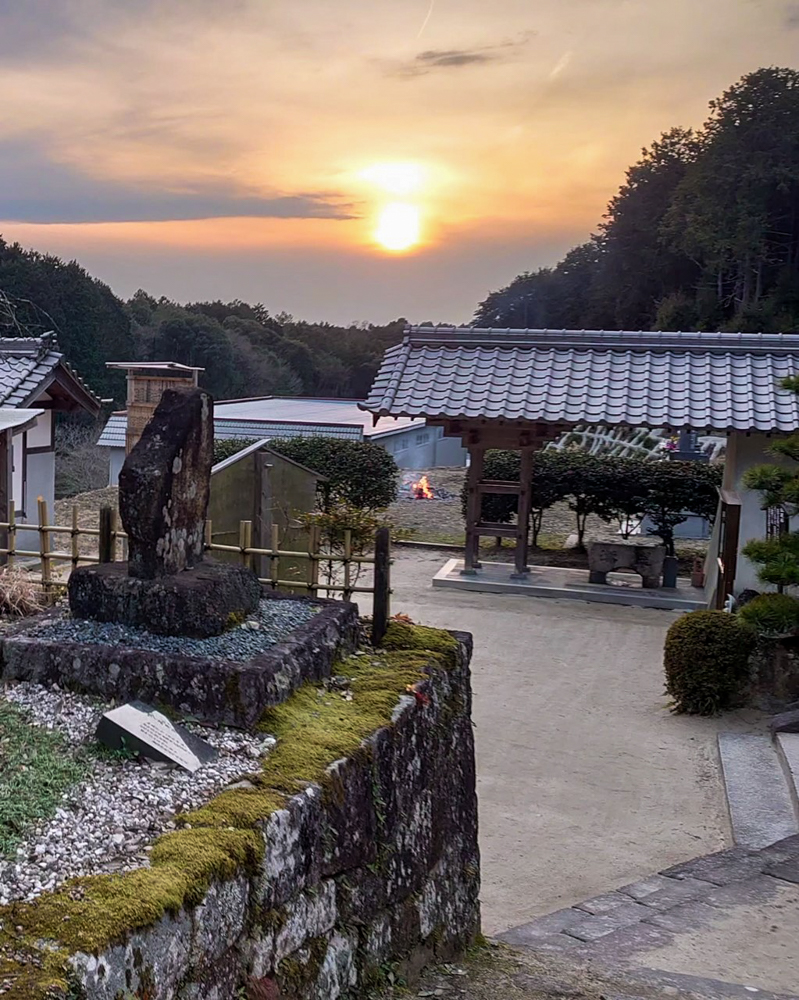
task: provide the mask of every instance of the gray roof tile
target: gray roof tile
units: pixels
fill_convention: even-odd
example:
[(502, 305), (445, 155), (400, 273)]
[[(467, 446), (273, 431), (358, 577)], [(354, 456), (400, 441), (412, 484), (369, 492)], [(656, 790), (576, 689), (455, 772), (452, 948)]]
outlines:
[(799, 371), (799, 334), (659, 333), (608, 331), (553, 331), (409, 327), (402, 343), (388, 351), (363, 408), (377, 415), (437, 418), (480, 418), (558, 422), (729, 430), (794, 431), (799, 425), (799, 399), (781, 387), (780, 380)]

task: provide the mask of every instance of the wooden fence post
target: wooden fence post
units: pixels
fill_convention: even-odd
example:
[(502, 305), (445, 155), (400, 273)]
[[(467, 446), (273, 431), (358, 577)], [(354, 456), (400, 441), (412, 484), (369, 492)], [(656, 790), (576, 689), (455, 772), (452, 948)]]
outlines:
[(110, 506), (104, 506), (100, 508), (99, 529), (99, 563), (110, 563), (114, 561), (115, 554), (114, 519), (114, 509)]
[(280, 548), (280, 530), (278, 524), (273, 523), (271, 527), (271, 547), (273, 555), (270, 561), (270, 578), (273, 591), (278, 590), (277, 586), (279, 578), (279, 557), (276, 555)]
[(13, 567), (15, 557), (16, 545), (16, 534), (15, 503), (12, 498), (9, 502), (8, 513), (8, 521), (9, 525), (8, 534), (8, 554), (7, 565), (9, 569)]
[(388, 527), (382, 527), (377, 530), (375, 541), (374, 590), (372, 637), (373, 645), (380, 645), (385, 636), (390, 614), (390, 533)]
[[(318, 525), (314, 524), (310, 526), (309, 535), (308, 567), (307, 582), (307, 593), (312, 596), (318, 592), (319, 588), (319, 557), (321, 541), (321, 533)], [(327, 592), (329, 594), (329, 588)]]
[(72, 519), (71, 528), (71, 564), (73, 570), (77, 568), (79, 564), (79, 513), (77, 505), (72, 505), (71, 512)]
[(38, 503), (40, 550), (41, 572), (42, 583), (45, 588), (48, 588), (51, 582), (50, 545), (47, 502), (39, 496)]

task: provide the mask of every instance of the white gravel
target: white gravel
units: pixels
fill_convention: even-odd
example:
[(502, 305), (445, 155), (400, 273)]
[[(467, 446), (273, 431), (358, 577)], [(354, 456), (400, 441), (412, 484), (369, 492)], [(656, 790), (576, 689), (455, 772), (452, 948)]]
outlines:
[[(151, 842), (161, 833), (175, 828), (175, 815), (201, 806), (217, 792), (259, 768), (259, 761), (275, 744), (274, 737), (242, 733), (235, 730), (186, 724), (187, 728), (219, 750), (219, 758), (191, 774), (175, 766), (133, 759), (103, 760), (90, 757), (90, 777), (67, 792), (55, 816), (36, 825), (18, 847), (15, 858), (0, 858), (0, 906), (15, 900), (31, 900), (71, 878), (107, 872), (122, 872), (148, 866)], [(101, 714), (110, 707), (93, 698), (24, 682), (6, 688), (0, 695), (25, 710), (31, 723), (64, 733), (77, 752), (87, 753)]]

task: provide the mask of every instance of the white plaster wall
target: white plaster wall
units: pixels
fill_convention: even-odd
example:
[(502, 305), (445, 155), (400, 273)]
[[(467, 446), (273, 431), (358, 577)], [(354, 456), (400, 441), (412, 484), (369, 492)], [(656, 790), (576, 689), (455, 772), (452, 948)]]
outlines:
[[(780, 435), (732, 433), (728, 440), (725, 465), (724, 487), (737, 493), (742, 503), (739, 555), (735, 583), (735, 594), (749, 588), (761, 591), (777, 589), (760, 582), (757, 577), (756, 567), (740, 553), (740, 549), (751, 539), (761, 539), (765, 537), (766, 529), (765, 511), (761, 507), (760, 495), (744, 486), (742, 480), (744, 473), (753, 466), (766, 463), (782, 465), (795, 468), (795, 462), (769, 454), (768, 448)], [(799, 530), (799, 518), (792, 518), (791, 530)]]
[[(53, 413), (49, 410), (45, 410), (42, 415), (37, 418), (34, 426), (27, 431), (27, 446), (29, 449), (34, 448), (52, 448), (52, 427)], [(44, 393), (32, 406), (37, 406), (43, 400), (49, 399), (48, 393)]]
[[(12, 475), (13, 493), (15, 508), (18, 512), (23, 506), (23, 434), (18, 434), (13, 436), (13, 471)], [(5, 520), (7, 512), (3, 512), (3, 519)]]
[(108, 486), (114, 486), (118, 485), (119, 474), (122, 468), (126, 455), (124, 446), (116, 448), (108, 448), (109, 462), (109, 473)]
[(53, 451), (42, 452), (33, 454), (29, 451), (27, 457), (27, 482), (25, 504), (26, 518), (28, 522), (38, 521), (38, 509), (37, 500), (40, 496), (47, 502), (50, 524), (55, 523), (54, 508), (55, 456)]

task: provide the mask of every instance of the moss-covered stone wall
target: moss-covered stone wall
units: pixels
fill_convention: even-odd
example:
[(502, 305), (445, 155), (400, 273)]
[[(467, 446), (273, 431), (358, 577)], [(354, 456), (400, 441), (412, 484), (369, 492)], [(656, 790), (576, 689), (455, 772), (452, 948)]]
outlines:
[(182, 828), (159, 839), (153, 847), (151, 867), (130, 874), (78, 880), (31, 903), (0, 908), (0, 990), (8, 1000), (134, 1000), (230, 1000), (234, 997), (334, 998), (360, 994), (389, 974), (408, 975), (432, 958), (448, 958), (469, 943), (479, 930), (479, 866), (468, 635), (445, 633), (392, 622), (383, 651), (360, 651), (336, 669), (351, 680), (346, 694), (310, 683), (268, 712), (262, 723), (279, 741), (262, 770), (182, 819)]

